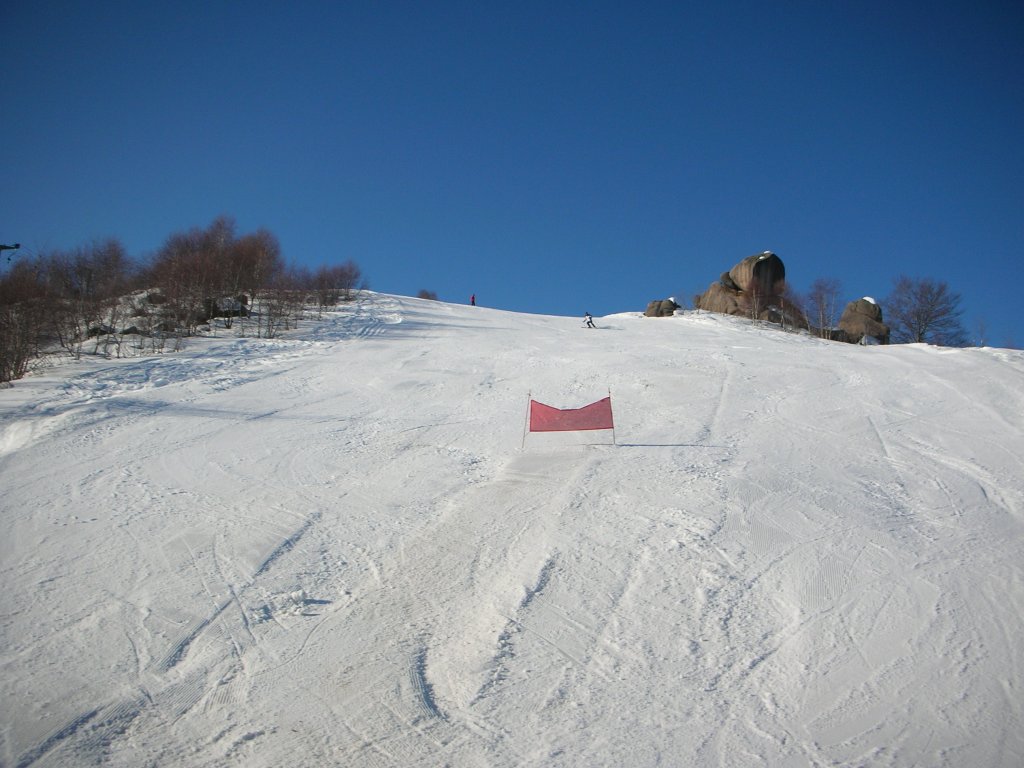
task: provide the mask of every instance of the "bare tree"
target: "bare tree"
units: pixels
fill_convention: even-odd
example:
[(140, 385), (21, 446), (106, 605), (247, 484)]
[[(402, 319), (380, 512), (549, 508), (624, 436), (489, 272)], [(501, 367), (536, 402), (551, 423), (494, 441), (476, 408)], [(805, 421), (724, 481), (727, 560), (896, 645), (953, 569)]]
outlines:
[(336, 305), (340, 301), (348, 301), (352, 299), (353, 293), (361, 284), (362, 277), (360, 267), (350, 260), (343, 264), (332, 266), (323, 266), (318, 269), (310, 277), (311, 282), (309, 287), (314, 291), (320, 308)]
[(301, 269), (286, 269), (275, 278), (274, 282), (261, 292), (256, 312), (257, 320), (257, 335), (267, 338), (274, 338), (296, 326), (302, 314), (306, 294), (302, 281), (304, 277)]
[(743, 293), (748, 313), (751, 320), (756, 322), (760, 319), (762, 314), (769, 304), (771, 299), (771, 295), (765, 287), (760, 282), (752, 281), (747, 291)]
[(0, 281), (0, 384), (20, 378), (26, 374), (32, 361), (38, 357), (44, 335), (46, 286), (40, 278), (40, 265), (19, 259)]
[(225, 295), (232, 297), (240, 305), (239, 310), (243, 316), (248, 314), (248, 309), (254, 305), (260, 293), (274, 286), (285, 271), (285, 265), (282, 258), (280, 245), (276, 237), (266, 229), (259, 229), (255, 233), (242, 236), (233, 245), (230, 255), (229, 281), (225, 288)]
[(352, 299), (354, 291), (362, 284), (362, 273), (355, 261), (349, 260), (342, 264), (331, 267), (325, 269), (324, 274), (332, 289), (337, 292), (337, 300), (348, 301)]
[(165, 323), (176, 332), (179, 328), (189, 335), (195, 332), (203, 313), (205, 297), (211, 293), (213, 280), (211, 275), (212, 265), (204, 252), (204, 232), (196, 228), (186, 232), (172, 234), (155, 256), (151, 269), (153, 284), (159, 287), (166, 300), (163, 311), (166, 316)]
[(823, 338), (829, 338), (839, 319), (841, 286), (840, 280), (833, 278), (817, 278), (812, 284), (806, 296), (806, 311), (809, 322), (813, 325), (816, 333)]
[(776, 285), (777, 294), (772, 314), (776, 317), (782, 329), (797, 329), (809, 327), (807, 316), (806, 299), (796, 291), (787, 283), (783, 281)]
[[(153, 260), (151, 271), (153, 285), (158, 285), (168, 300), (168, 307), (176, 323), (191, 335), (202, 324), (216, 316), (241, 314), (244, 305), (251, 301), (255, 293), (272, 283), (282, 268), (279, 243), (272, 234), (262, 229), (253, 234), (236, 237), (234, 220), (221, 215), (205, 229), (194, 228), (186, 232), (171, 235)], [(232, 305), (225, 308), (225, 299)]]
[(82, 276), (79, 300), (85, 322), (86, 336), (95, 339), (93, 354), (99, 353), (102, 345), (104, 354), (110, 354), (111, 346), (120, 355), (120, 333), (126, 307), (123, 301), (125, 293), (130, 290), (133, 269), (122, 243), (113, 238), (95, 242), (91, 246), (79, 250), (76, 260), (76, 273)]
[(929, 343), (946, 346), (963, 346), (967, 344), (967, 335), (961, 322), (960, 295), (951, 291), (945, 282), (928, 279), (913, 279), (903, 274), (895, 279), (892, 292), (883, 303), (884, 317), (890, 328), (892, 341), (896, 343)]
[[(360, 268), (352, 261), (319, 270), (315, 275), (307, 269), (285, 266), (277, 238), (264, 228), (238, 238), (234, 220), (222, 215), (205, 227), (172, 234), (143, 270), (130, 260), (118, 240), (108, 239), (73, 251), (53, 253), (30, 261), (22, 260), (0, 277), (0, 382), (23, 376), (29, 363), (44, 350), (60, 346), (77, 355), (88, 352), (120, 355), (126, 334), (138, 334), (137, 350), (146, 349), (146, 338), (154, 351), (163, 351), (167, 337), (179, 348), (184, 334), (192, 334), (215, 317), (224, 317), (224, 326), (231, 327), (233, 314), (245, 317), (254, 311), (257, 335), (275, 336), (299, 322), (314, 291), (321, 306), (351, 299), (354, 291), (365, 286)], [(144, 298), (128, 294), (142, 285), (153, 290)], [(92, 349), (83, 349), (93, 339)]]
[(105, 353), (122, 318), (123, 306), (121, 297), (134, 286), (135, 268), (120, 242), (115, 239), (106, 239), (72, 251), (51, 253), (38, 257), (36, 268), (45, 288), (47, 309), (46, 316), (51, 340), (76, 356), (81, 354), (87, 339), (95, 339), (93, 353), (98, 353), (102, 344)]

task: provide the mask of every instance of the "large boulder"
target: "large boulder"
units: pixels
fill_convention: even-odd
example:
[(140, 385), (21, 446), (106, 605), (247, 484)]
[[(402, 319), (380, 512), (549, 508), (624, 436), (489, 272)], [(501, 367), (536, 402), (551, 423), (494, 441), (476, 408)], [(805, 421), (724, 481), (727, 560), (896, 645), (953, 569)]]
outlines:
[(839, 330), (843, 332), (850, 343), (859, 343), (865, 338), (872, 338), (882, 344), (888, 344), (890, 331), (889, 327), (883, 323), (882, 308), (869, 296), (850, 302), (845, 308), (839, 323)]
[(728, 276), (739, 291), (749, 293), (757, 288), (762, 295), (775, 295), (781, 291), (785, 280), (785, 268), (781, 259), (769, 250), (765, 252), (747, 257), (729, 271)]
[(740, 315), (745, 314), (741, 300), (741, 291), (729, 287), (722, 282), (711, 284), (706, 292), (699, 297), (695, 302), (698, 308), (707, 311), (730, 315)]
[(723, 314), (746, 316), (757, 315), (758, 319), (773, 319), (780, 312), (775, 306), (785, 286), (785, 268), (781, 259), (769, 250), (744, 259), (726, 272), (702, 294), (695, 299), (695, 308)]
[(644, 314), (648, 317), (668, 317), (673, 316), (676, 310), (680, 308), (673, 298), (661, 300), (654, 300), (649, 303)]

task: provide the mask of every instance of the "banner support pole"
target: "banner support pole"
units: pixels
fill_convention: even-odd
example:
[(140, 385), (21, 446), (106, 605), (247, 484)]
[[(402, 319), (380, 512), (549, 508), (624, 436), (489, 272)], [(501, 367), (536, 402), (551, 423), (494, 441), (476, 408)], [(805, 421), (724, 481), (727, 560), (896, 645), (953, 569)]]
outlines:
[(611, 407), (611, 391), (609, 386), (608, 390), (609, 404), (610, 408), (609, 409), (612, 415), (612, 428), (613, 442), (613, 446), (617, 446), (615, 428), (614, 411)]
[(528, 400), (526, 412), (526, 421), (524, 422), (524, 426), (522, 440), (521, 451), (525, 450), (525, 440), (530, 417), (530, 412), (532, 404), (532, 391), (528, 391)]

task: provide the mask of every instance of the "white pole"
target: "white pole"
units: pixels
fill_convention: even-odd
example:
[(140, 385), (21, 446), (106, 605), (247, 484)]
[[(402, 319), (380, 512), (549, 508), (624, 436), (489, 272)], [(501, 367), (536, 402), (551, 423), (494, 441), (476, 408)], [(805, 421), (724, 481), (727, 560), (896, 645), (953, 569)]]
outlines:
[(609, 401), (610, 410), (612, 414), (612, 420), (613, 446), (617, 445), (616, 439), (615, 428), (615, 422), (614, 411), (612, 407), (611, 398), (611, 391), (609, 386), (608, 391)]
[(525, 450), (525, 442), (532, 404), (532, 392), (528, 392), (528, 400), (526, 412), (526, 420), (524, 423), (524, 427), (522, 440), (521, 451)]

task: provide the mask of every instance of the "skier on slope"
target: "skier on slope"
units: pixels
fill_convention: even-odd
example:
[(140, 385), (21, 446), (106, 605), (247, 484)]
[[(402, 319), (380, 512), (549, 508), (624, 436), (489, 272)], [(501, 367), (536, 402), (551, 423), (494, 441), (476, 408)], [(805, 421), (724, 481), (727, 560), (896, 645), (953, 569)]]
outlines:
[(593, 319), (589, 312), (585, 312), (584, 319), (585, 327), (590, 328), (594, 328), (596, 327), (593, 321)]

